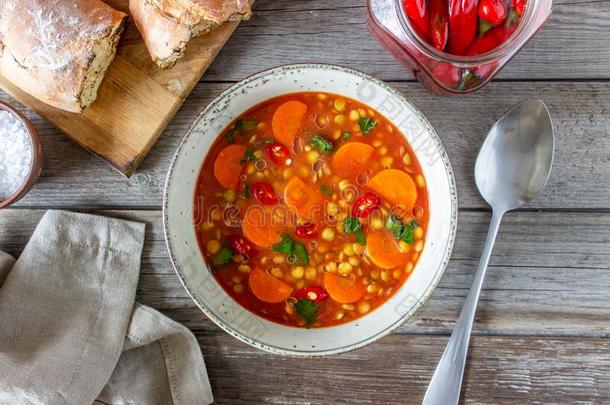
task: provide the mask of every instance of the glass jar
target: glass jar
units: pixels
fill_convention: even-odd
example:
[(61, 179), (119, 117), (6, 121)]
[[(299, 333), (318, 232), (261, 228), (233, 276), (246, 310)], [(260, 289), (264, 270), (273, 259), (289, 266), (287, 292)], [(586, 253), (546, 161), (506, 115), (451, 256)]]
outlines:
[(374, 36), (397, 60), (410, 69), (418, 80), (436, 93), (448, 95), (458, 95), (470, 93), (484, 86), (499, 72), (546, 22), (551, 12), (552, 0), (529, 0), (526, 9), (516, 30), (507, 40), (491, 51), (477, 56), (459, 56), (440, 51), (420, 38), (412, 28), (411, 22), (404, 11), (403, 0), (367, 0), (368, 26)]

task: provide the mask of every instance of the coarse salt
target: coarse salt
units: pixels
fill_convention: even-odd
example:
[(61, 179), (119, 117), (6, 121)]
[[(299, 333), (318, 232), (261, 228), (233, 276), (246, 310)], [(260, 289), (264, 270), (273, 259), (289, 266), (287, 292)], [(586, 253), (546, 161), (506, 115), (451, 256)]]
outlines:
[(0, 110), (0, 201), (5, 200), (17, 192), (20, 187), (24, 184), (30, 172), (32, 160), (32, 144), (28, 133), (24, 125), (15, 115), (8, 111)]

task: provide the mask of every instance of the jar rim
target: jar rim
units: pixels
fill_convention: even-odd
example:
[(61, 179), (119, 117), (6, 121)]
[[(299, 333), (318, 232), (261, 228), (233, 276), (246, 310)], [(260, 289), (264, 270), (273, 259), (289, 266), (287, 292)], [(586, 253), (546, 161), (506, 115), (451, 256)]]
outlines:
[[(514, 44), (520, 42), (534, 20), (533, 16), (534, 12), (534, 5), (525, 8), (525, 12), (515, 31), (503, 42), (498, 46), (485, 53), (474, 56), (468, 56), (456, 55), (441, 51), (422, 39), (415, 31), (412, 27), (411, 22), (406, 13), (403, 0), (394, 0), (396, 4), (395, 8), (399, 23), (405, 32), (414, 43), (417, 44), (421, 51), (425, 53), (430, 57), (446, 61), (456, 65), (484, 64), (493, 62), (510, 53), (510, 50), (514, 48)], [(535, 4), (535, 1), (530, 2)]]

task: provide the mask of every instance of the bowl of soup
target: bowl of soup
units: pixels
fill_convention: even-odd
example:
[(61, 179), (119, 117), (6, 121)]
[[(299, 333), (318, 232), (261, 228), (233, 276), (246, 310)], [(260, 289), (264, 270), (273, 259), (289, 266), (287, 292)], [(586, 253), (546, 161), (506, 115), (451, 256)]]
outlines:
[(227, 89), (204, 109), (180, 144), (168, 171), (163, 206), (165, 235), (171, 260), (183, 285), (197, 306), (218, 326), (244, 342), (272, 353), (303, 356), (335, 354), (361, 347), (393, 331), (428, 299), (444, 272), (451, 253), (457, 225), (457, 197), (452, 169), (439, 137), (420, 111), (399, 92), (371, 76), (345, 67), (317, 64), (301, 64), (278, 67), (257, 74)]

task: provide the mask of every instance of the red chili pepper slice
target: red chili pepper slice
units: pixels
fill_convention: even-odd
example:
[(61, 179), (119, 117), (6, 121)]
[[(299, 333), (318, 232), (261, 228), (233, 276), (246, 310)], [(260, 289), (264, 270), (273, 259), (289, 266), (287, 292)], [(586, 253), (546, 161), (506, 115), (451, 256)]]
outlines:
[(311, 301), (317, 303), (327, 298), (328, 298), (328, 294), (325, 289), (319, 286), (311, 285), (302, 288), (298, 290), (293, 294), (294, 298), (299, 299), (306, 299)]
[(404, 5), (405, 11), (407, 15), (411, 21), (416, 32), (423, 40), (428, 40), (429, 36), (430, 30), (429, 20), (427, 10), (426, 0), (404, 0)]
[(269, 144), (265, 145), (265, 151), (272, 162), (276, 164), (284, 164), (289, 157), (290, 157), (290, 153), (287, 147), (279, 143)]
[(431, 33), (430, 35), (433, 46), (440, 50), (444, 50), (447, 44), (449, 31), (448, 12), (448, 6), (446, 0), (431, 0), (430, 7), (430, 21)]
[(258, 254), (258, 250), (256, 246), (248, 239), (244, 236), (239, 235), (235, 235), (230, 238), (231, 247), (232, 247), (234, 251), (248, 258), (252, 258)]
[(517, 13), (520, 17), (523, 15), (527, 4), (527, 0), (514, 0), (513, 2), (514, 8)]
[(449, 31), (448, 48), (449, 52), (458, 55), (462, 55), (472, 43), (476, 36), (478, 25), (478, 0), (449, 0)]
[(295, 231), (296, 236), (302, 239), (316, 239), (318, 235), (318, 233), (316, 230), (316, 225), (313, 223), (309, 223), (305, 224), (296, 226)]
[(375, 209), (381, 204), (381, 200), (380, 196), (374, 193), (367, 193), (362, 197), (358, 198), (354, 203), (352, 210), (352, 216), (358, 218), (363, 218), (367, 216)]
[(274, 205), (278, 203), (278, 198), (273, 188), (270, 184), (263, 182), (257, 182), (252, 184), (252, 193), (259, 202), (265, 205)]
[(485, 26), (485, 22), (486, 23), (492, 26), (496, 26), (504, 22), (508, 15), (508, 10), (506, 5), (505, 0), (481, 0), (479, 4), (478, 13), (481, 20), (481, 26)]

